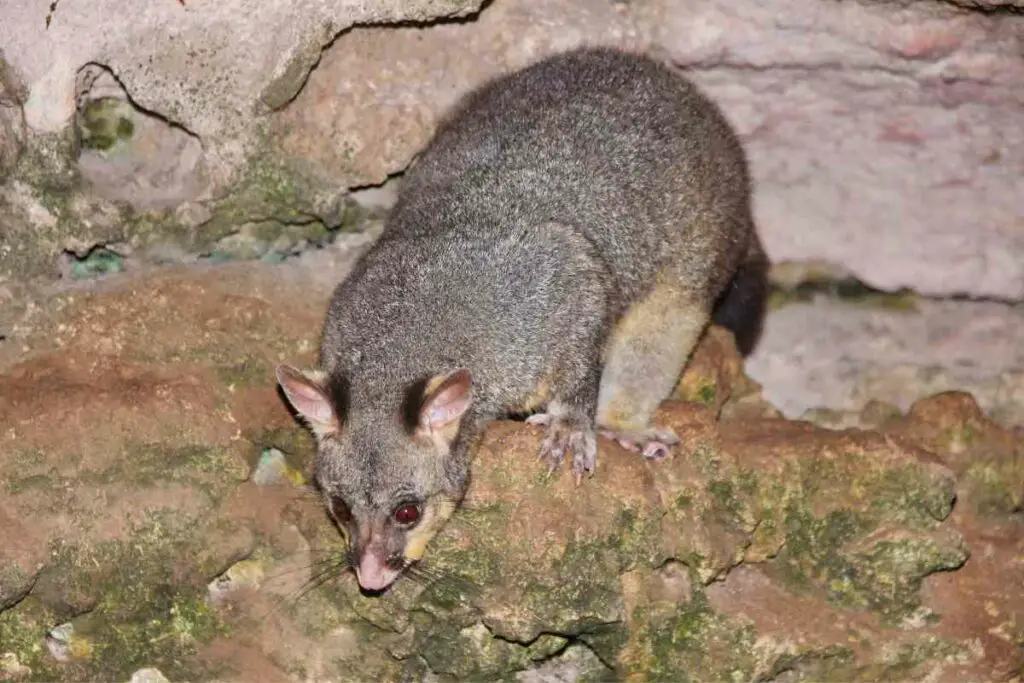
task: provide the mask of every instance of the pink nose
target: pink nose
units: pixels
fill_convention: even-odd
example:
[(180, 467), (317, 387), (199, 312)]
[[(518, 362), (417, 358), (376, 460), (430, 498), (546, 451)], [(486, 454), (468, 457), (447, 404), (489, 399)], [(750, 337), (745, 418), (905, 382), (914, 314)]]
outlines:
[(375, 552), (370, 551), (364, 553), (356, 570), (358, 581), (364, 589), (376, 591), (385, 588), (393, 582), (397, 576), (398, 572), (385, 566)]

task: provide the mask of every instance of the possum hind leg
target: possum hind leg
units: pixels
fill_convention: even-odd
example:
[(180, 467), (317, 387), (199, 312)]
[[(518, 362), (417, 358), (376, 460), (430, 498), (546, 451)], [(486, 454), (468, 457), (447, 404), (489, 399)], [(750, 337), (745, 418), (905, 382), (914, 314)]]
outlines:
[(605, 347), (605, 360), (600, 382), (597, 415), (597, 425), (602, 435), (615, 440), (631, 450), (642, 452), (647, 458), (659, 458), (668, 454), (670, 446), (679, 441), (673, 430), (652, 425), (651, 420), (660, 403), (669, 396), (677, 381), (709, 319), (709, 306), (678, 283), (672, 285), (660, 283), (645, 298), (632, 305), (614, 327)]

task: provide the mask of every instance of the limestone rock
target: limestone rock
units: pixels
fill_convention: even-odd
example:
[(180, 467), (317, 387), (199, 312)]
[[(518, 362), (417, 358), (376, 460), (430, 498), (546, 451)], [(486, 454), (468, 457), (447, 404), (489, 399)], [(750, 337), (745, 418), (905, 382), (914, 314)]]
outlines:
[(122, 86), (108, 69), (94, 65), (88, 65), (79, 72), (76, 88), (76, 124), (80, 148), (77, 163), (83, 179), (89, 189), (105, 199), (126, 203), (138, 209), (176, 207), (187, 201), (195, 199), (206, 189), (205, 153), (198, 138), (158, 117), (140, 110), (129, 100)]
[(856, 424), (861, 410), (872, 401), (885, 401), (906, 412), (920, 396), (952, 390), (969, 391), (987, 413), (1009, 426), (1024, 425), (1024, 347), (1024, 308), (992, 302), (931, 301), (919, 298), (863, 301), (816, 297), (812, 302), (788, 304), (769, 314), (760, 343), (746, 363), (746, 371), (765, 387), (765, 397), (792, 419), (811, 409), (824, 408), (844, 414), (848, 425)]
[(478, 8), (478, 2), (420, 3), (385, 2), (342, 5), (316, 0), (274, 5), (247, 0), (211, 3), (103, 0), (86, 6), (56, 4), (50, 12), (29, 0), (13, 0), (6, 4), (0, 39), (11, 65), (27, 85), (26, 117), (33, 132), (54, 132), (64, 128), (74, 112), (77, 71), (89, 64), (100, 64), (115, 73), (134, 102), (204, 139), (215, 157), (237, 155), (239, 144), (257, 123), (255, 114), (282, 105), (300, 86), (317, 58), (321, 47), (351, 25), (402, 21), (423, 21), (441, 17), (462, 16)]

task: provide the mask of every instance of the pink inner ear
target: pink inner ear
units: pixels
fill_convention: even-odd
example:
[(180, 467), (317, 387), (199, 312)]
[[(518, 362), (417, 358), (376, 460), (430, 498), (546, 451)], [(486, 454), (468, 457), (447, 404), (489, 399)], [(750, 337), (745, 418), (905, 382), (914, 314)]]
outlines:
[(336, 421), (333, 409), (327, 396), (314, 382), (293, 368), (283, 366), (278, 369), (277, 376), (279, 382), (292, 405), (302, 416), (317, 426), (334, 426)]
[(471, 378), (469, 372), (465, 370), (459, 370), (451, 375), (445, 381), (425, 403), (422, 413), (422, 422), (424, 427), (431, 430), (436, 430), (444, 427), (461, 418), (471, 403)]

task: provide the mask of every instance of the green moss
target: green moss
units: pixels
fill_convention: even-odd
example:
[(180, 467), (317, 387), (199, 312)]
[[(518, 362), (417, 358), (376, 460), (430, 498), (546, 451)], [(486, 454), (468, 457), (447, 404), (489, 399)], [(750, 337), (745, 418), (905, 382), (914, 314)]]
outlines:
[(39, 449), (33, 448), (31, 449), (16, 449), (5, 454), (5, 461), (10, 464), (8, 469), (20, 470), (25, 468), (29, 468), (43, 464), (46, 460), (46, 453)]
[(688, 460), (692, 462), (701, 476), (710, 479), (719, 478), (722, 474), (724, 459), (713, 439), (703, 438), (698, 441), (693, 450), (687, 456)]
[(660, 506), (636, 509), (625, 507), (620, 511), (611, 530), (605, 541), (617, 554), (618, 571), (624, 571), (633, 567), (639, 562), (651, 566), (660, 566), (669, 558), (664, 556), (661, 540), (662, 535), (661, 522), (665, 512)]
[(482, 624), (478, 623), (458, 630), (434, 632), (424, 643), (422, 651), (433, 672), (451, 676), (457, 680), (480, 681), (494, 681), (502, 674), (526, 669), (533, 662), (546, 659), (564, 649), (569, 640), (556, 634), (542, 634), (529, 643), (519, 643), (496, 637)]
[(678, 510), (687, 510), (691, 508), (693, 504), (693, 497), (690, 493), (681, 492), (676, 495), (674, 502), (675, 506)]
[(34, 474), (22, 477), (13, 477), (5, 479), (4, 484), (4, 488), (9, 494), (14, 495), (27, 491), (32, 490), (51, 493), (55, 493), (59, 490), (58, 487), (59, 476), (55, 473), (47, 474)]
[(1019, 452), (1008, 457), (998, 458), (991, 458), (986, 461), (975, 462), (969, 466), (962, 478), (963, 486), (967, 490), (970, 503), (982, 515), (1002, 515), (1019, 513), (1024, 507), (1024, 456)]
[(823, 518), (816, 518), (794, 501), (786, 505), (784, 521), (786, 544), (778, 559), (779, 567), (783, 569), (782, 576), (792, 587), (805, 588), (812, 580), (826, 584), (829, 597), (848, 603), (851, 597), (845, 589), (850, 576), (854, 571), (852, 565), (841, 553), (843, 546), (867, 528), (866, 521), (851, 510), (832, 510)]
[[(50, 654), (45, 645), (45, 636), (50, 629), (58, 623), (56, 615), (44, 605), (31, 596), (9, 609), (0, 612), (0, 655), (8, 653), (13, 654), (19, 665), (31, 668), (31, 673), (27, 680), (44, 681), (61, 680), (61, 666)], [(0, 665), (0, 675), (4, 671)]]
[(712, 498), (719, 507), (726, 510), (734, 510), (737, 506), (737, 501), (734, 492), (732, 482), (728, 480), (717, 480), (710, 483), (708, 487), (708, 491)]
[(169, 445), (161, 443), (126, 443), (120, 457), (111, 465), (103, 469), (86, 471), (77, 475), (77, 480), (94, 484), (130, 484), (136, 487), (151, 487), (166, 482), (185, 483), (205, 488), (211, 492), (222, 492), (246, 478), (248, 471), (244, 464), (231, 452), (220, 448), (197, 445)]
[(793, 303), (811, 302), (816, 296), (825, 296), (866, 307), (906, 311), (916, 310), (919, 296), (911, 290), (903, 289), (892, 292), (875, 289), (854, 278), (844, 277), (835, 278), (824, 275), (815, 275), (793, 287), (785, 287), (773, 284), (769, 292), (768, 307), (774, 310)]
[[(209, 255), (213, 258), (258, 258), (271, 261), (283, 258), (300, 246), (326, 243), (339, 231), (363, 229), (370, 216), (349, 201), (338, 201), (337, 189), (323, 180), (305, 160), (278, 155), (266, 133), (252, 145), (261, 152), (251, 156), (239, 171), (238, 179), (224, 195), (203, 205), (211, 214), (197, 225), (170, 211), (135, 211), (128, 205), (104, 201), (81, 189), (77, 161), (80, 149), (113, 150), (136, 133), (134, 107), (114, 97), (88, 102), (78, 116), (76, 125), (59, 134), (31, 136), (9, 178), (51, 215), (40, 217), (42, 212), (25, 208), (23, 201), (0, 198), (0, 214), (7, 216), (5, 247), (9, 247), (0, 274), (16, 279), (53, 274), (54, 262), (72, 236), (80, 242), (96, 244), (128, 243), (140, 259), (176, 261), (186, 255)], [(104, 273), (119, 268), (119, 259), (105, 258), (99, 266)], [(73, 264), (78, 275), (92, 275), (96, 269), (83, 264)], [(95, 213), (106, 214), (101, 221), (93, 220)]]
[(299, 168), (299, 160), (284, 161), (268, 153), (254, 155), (249, 158), (242, 170), (238, 181), (227, 196), (213, 206), (213, 217), (204, 227), (204, 231), (218, 240), (243, 224), (273, 221), (289, 224), (306, 224), (320, 219), (319, 195), (328, 191), (313, 180), (313, 172)]
[[(135, 588), (120, 586), (117, 594), (110, 594), (92, 611), (74, 620), (75, 632), (90, 643), (89, 661), (80, 665), (82, 669), (112, 675), (116, 672), (125, 677), (142, 666), (155, 666), (171, 679), (216, 674), (192, 661), (198, 646), (225, 632), (221, 618), (204, 603), (202, 590), (174, 588), (149, 584)], [(147, 567), (145, 580), (153, 581)]]
[(273, 369), (270, 363), (262, 357), (250, 356), (233, 363), (224, 365), (218, 365), (215, 369), (219, 380), (229, 387), (238, 388), (273, 384), (274, 380)]
[[(415, 639), (413, 650), (426, 658), (433, 672), (451, 676), (458, 680), (498, 680), (562, 650), (574, 638), (584, 643), (604, 661), (613, 661), (629, 636), (621, 617), (621, 588), (618, 577), (623, 568), (654, 558), (660, 513), (651, 515), (632, 508), (622, 509), (604, 537), (572, 539), (560, 554), (522, 561), (525, 550), (502, 536), (508, 508), (499, 504), (459, 511), (450, 523), (471, 525), (475, 537), (487, 541), (466, 546), (441, 533), (432, 546), (429, 575), (435, 577), (416, 600)], [(485, 629), (480, 623), (482, 615), (474, 605), (495, 586), (501, 586), (501, 592), (514, 600), (515, 606), (507, 616), (491, 613)]]
[(868, 606), (885, 616), (896, 619), (906, 616), (920, 606), (919, 590), (924, 577), (936, 572), (959, 568), (967, 560), (969, 553), (963, 544), (924, 538), (898, 538), (882, 540), (872, 545), (868, 550), (854, 554), (851, 559), (854, 570), (850, 579), (851, 591), (855, 591)]
[(717, 392), (716, 384), (710, 383), (701, 385), (698, 391), (698, 397), (701, 402), (708, 406), (712, 406), (716, 400)]
[(939, 437), (939, 444), (942, 449), (948, 452), (957, 453), (970, 446), (976, 437), (974, 428), (968, 424), (962, 424), (950, 427), (942, 431)]
[(57, 133), (32, 135), (29, 139), (13, 173), (14, 177), (31, 187), (40, 203), (54, 214), (59, 215), (65, 212), (68, 198), (80, 181), (74, 160), (76, 156), (74, 136), (67, 131)]
[(635, 641), (626, 665), (629, 671), (642, 675), (644, 680), (661, 681), (721, 681), (750, 680), (754, 671), (753, 648), (755, 637), (752, 627), (733, 622), (712, 610), (702, 593), (698, 593), (687, 603), (676, 605), (640, 605), (634, 611), (631, 622), (638, 625), (634, 636)]
[(101, 151), (109, 150), (118, 143), (131, 139), (134, 131), (134, 124), (131, 118), (135, 112), (130, 104), (118, 98), (101, 98), (87, 102), (78, 113), (81, 145), (86, 148)]
[[(846, 453), (830, 458), (802, 459), (794, 463), (782, 479), (800, 485), (776, 486), (760, 492), (759, 515), (761, 522), (754, 538), (759, 547), (770, 546), (773, 533), (781, 521), (784, 544), (768, 570), (796, 590), (818, 592), (836, 604), (873, 610), (889, 621), (898, 621), (914, 612), (921, 603), (918, 594), (922, 579), (931, 573), (959, 566), (967, 556), (958, 536), (933, 535), (938, 520), (949, 515), (954, 495), (953, 482), (949, 477), (919, 463), (880, 468), (860, 454)], [(879, 536), (865, 549), (861, 540), (873, 534)]]
[(759, 486), (757, 475), (753, 470), (745, 469), (741, 469), (737, 474), (735, 478), (738, 488), (744, 495), (752, 497), (756, 496), (758, 492)]
[[(215, 573), (214, 558), (202, 545), (210, 536), (210, 525), (183, 518), (174, 512), (140, 514), (125, 539), (88, 544), (56, 542), (50, 550), (50, 564), (33, 589), (32, 597), (0, 615), (0, 637), (6, 650), (13, 642), (19, 661), (33, 667), (32, 680), (124, 680), (142, 666), (156, 666), (172, 679), (206, 679), (215, 674), (193, 660), (199, 645), (226, 631), (222, 620), (205, 602), (205, 580)], [(72, 646), (79, 656), (64, 664), (47, 663), (47, 656), (41, 655), (41, 634), (70, 619), (74, 632)]]
[[(918, 638), (901, 643), (892, 648), (878, 661), (850, 668), (847, 673), (854, 675), (855, 680), (898, 682), (921, 678), (926, 671), (922, 671), (922, 665), (929, 665), (929, 670), (940, 662), (956, 663), (971, 659), (966, 645), (950, 641), (931, 635), (924, 635)], [(831, 680), (842, 680), (835, 678)]]

